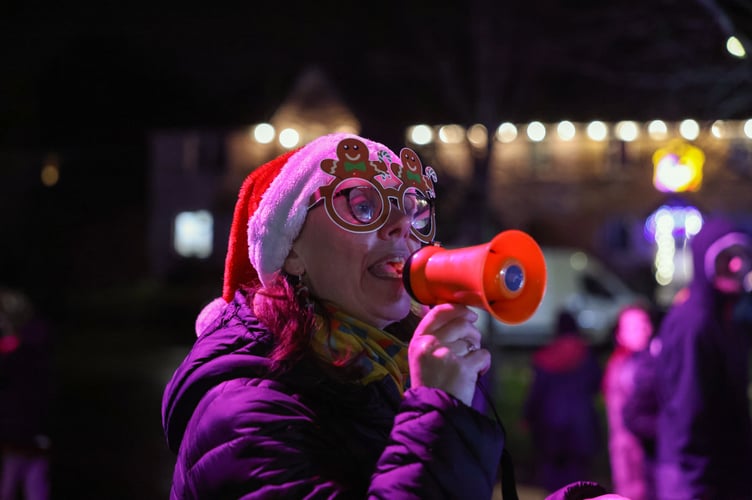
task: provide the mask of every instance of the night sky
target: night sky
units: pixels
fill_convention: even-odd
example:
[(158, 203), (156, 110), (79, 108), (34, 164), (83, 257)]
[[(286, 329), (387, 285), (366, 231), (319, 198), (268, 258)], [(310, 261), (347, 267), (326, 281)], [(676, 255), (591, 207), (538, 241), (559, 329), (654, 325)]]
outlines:
[[(348, 6), (332, 0), (316, 2), (202, 2), (95, 2), (67, 4), (29, 1), (12, 3), (0, 12), (3, 76), (0, 80), (0, 139), (3, 146), (57, 148), (88, 143), (119, 143), (149, 128), (246, 124), (270, 116), (306, 65), (319, 64), (330, 76), (346, 102), (368, 123), (387, 126), (418, 120), (470, 122), (479, 115), (486, 94), (495, 94), (494, 119), (557, 119), (563, 116), (639, 117), (635, 99), (642, 98), (654, 116), (660, 111), (681, 114), (728, 114), (720, 97), (709, 103), (660, 103), (710, 88), (707, 79), (690, 80), (682, 70), (727, 72), (740, 65), (724, 53), (722, 26), (733, 25), (736, 33), (751, 35), (752, 8), (742, 1), (615, 0), (611, 2), (538, 0), (531, 2), (498, 2), (483, 0), (436, 5), (429, 1), (358, 2)], [(715, 5), (722, 17), (714, 17), (708, 5)]]

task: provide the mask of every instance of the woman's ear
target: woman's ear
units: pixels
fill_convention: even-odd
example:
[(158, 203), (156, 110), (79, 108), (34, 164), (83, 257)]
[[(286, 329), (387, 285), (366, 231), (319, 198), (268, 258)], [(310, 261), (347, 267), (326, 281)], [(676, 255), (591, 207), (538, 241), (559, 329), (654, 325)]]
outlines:
[(295, 276), (299, 276), (305, 273), (305, 266), (303, 262), (301, 257), (294, 251), (296, 250), (291, 249), (290, 252), (284, 262), (282, 268), (287, 275)]

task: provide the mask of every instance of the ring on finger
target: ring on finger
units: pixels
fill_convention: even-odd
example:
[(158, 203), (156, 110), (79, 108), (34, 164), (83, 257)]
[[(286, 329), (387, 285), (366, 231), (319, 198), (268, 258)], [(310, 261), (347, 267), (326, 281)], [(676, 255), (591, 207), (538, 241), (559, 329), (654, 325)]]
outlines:
[(472, 341), (467, 338), (462, 338), (461, 340), (465, 342), (467, 347), (467, 354), (469, 354), (473, 352), (478, 350), (478, 346), (475, 345)]

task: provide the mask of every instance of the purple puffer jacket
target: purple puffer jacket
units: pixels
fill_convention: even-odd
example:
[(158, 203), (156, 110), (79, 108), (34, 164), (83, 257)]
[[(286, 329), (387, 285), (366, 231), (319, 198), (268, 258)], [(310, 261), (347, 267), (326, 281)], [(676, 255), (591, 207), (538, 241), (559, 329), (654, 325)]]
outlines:
[(241, 292), (237, 294), (200, 336), (166, 388), (162, 405), (163, 425), (169, 446), (177, 455), (171, 499), (334, 498), (491, 498), (505, 439), (500, 425), (440, 390), (422, 387), (408, 390), (402, 398), (390, 378), (365, 386), (341, 383), (328, 376), (312, 361), (303, 361), (282, 377), (269, 377), (267, 355), (271, 348), (271, 335), (250, 311)]

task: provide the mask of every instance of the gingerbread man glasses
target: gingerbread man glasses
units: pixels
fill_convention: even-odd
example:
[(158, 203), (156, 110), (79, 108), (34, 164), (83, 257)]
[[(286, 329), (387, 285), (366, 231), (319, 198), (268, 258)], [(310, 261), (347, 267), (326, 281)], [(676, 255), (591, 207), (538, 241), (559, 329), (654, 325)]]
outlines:
[(365, 144), (357, 138), (346, 138), (337, 145), (337, 159), (323, 159), (319, 168), (334, 177), (331, 183), (320, 188), (313, 197), (309, 209), (323, 201), (329, 218), (345, 230), (353, 232), (370, 232), (378, 230), (388, 221), (393, 206), (411, 218), (411, 234), (420, 241), (427, 244), (432, 242), (435, 236), (434, 183), (437, 179), (434, 169), (428, 165), (424, 168), (417, 155), (408, 148), (403, 148), (400, 153), (402, 163), (392, 162), (389, 152), (379, 151), (376, 160), (369, 160), (370, 153)]

